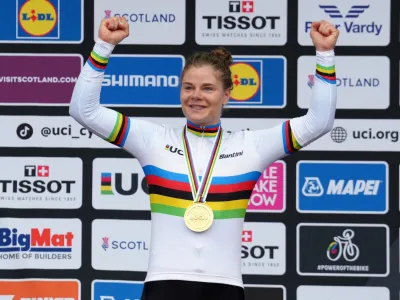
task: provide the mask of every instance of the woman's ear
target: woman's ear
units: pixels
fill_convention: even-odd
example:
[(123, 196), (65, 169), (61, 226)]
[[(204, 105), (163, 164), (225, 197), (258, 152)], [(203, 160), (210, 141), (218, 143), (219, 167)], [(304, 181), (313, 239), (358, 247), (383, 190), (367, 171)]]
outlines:
[(231, 90), (230, 89), (226, 89), (224, 92), (224, 95), (223, 106), (227, 105), (229, 101), (230, 97)]

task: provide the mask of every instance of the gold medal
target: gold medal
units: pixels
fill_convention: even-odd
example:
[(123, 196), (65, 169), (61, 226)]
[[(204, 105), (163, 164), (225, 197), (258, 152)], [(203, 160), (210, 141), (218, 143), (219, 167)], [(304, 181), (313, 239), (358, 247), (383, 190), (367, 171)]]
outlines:
[(191, 230), (197, 232), (201, 232), (205, 231), (210, 228), (212, 224), (214, 219), (214, 215), (212, 210), (207, 204), (203, 203), (194, 203), (188, 207), (185, 212), (184, 216), (184, 220), (187, 227)]
[(184, 215), (184, 222), (189, 229), (195, 232), (202, 232), (208, 230), (211, 226), (214, 219), (214, 215), (212, 209), (205, 203), (207, 195), (211, 182), (214, 166), (218, 158), (218, 154), (222, 140), (222, 131), (220, 126), (218, 129), (217, 136), (216, 136), (202, 180), (200, 181), (196, 171), (192, 154), (189, 140), (186, 135), (186, 125), (182, 133), (184, 150), (188, 171), (189, 182), (190, 184), (194, 203), (187, 208)]

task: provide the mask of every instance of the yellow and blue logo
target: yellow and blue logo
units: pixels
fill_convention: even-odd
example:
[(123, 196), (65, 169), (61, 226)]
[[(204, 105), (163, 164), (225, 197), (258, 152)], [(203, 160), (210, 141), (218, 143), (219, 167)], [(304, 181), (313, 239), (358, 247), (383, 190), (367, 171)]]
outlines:
[(284, 57), (280, 56), (275, 56), (271, 57), (265, 56), (234, 56), (231, 68), (233, 88), (228, 106), (236, 108), (283, 108), (286, 104), (286, 93), (285, 89), (286, 83), (286, 61)]
[(18, 37), (45, 37), (58, 38), (59, 17), (58, 13), (59, 9), (59, 0), (18, 0), (19, 7), (18, 16)]
[(231, 93), (231, 99), (235, 101), (248, 101), (254, 100), (258, 93), (260, 89), (260, 75), (256, 68), (251, 63), (245, 62), (237, 62), (239, 63), (234, 63), (231, 67), (233, 86), (234, 87)]

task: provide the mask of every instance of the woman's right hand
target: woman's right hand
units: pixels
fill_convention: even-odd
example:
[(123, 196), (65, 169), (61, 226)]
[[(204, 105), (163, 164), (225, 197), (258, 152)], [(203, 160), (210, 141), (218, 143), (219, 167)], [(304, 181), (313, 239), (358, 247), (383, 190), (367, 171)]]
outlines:
[(100, 25), (99, 32), (99, 38), (104, 41), (111, 44), (116, 45), (120, 43), (124, 39), (129, 36), (129, 25), (126, 19), (121, 17), (112, 17), (114, 18), (103, 19)]

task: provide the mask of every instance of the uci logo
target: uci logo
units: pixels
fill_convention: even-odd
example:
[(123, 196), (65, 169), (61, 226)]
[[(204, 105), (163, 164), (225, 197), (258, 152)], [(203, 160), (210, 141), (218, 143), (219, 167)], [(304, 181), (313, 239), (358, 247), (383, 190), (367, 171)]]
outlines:
[(20, 25), (25, 32), (33, 36), (44, 36), (50, 33), (55, 27), (57, 23), (57, 10), (51, 2), (47, 0), (27, 0), (21, 7), (19, 14), (19, 21)]
[(259, 74), (255, 68), (249, 64), (244, 62), (234, 63), (231, 67), (232, 79), (234, 87), (231, 93), (231, 99), (237, 101), (244, 101), (249, 100), (256, 95), (260, 88), (260, 78)]

